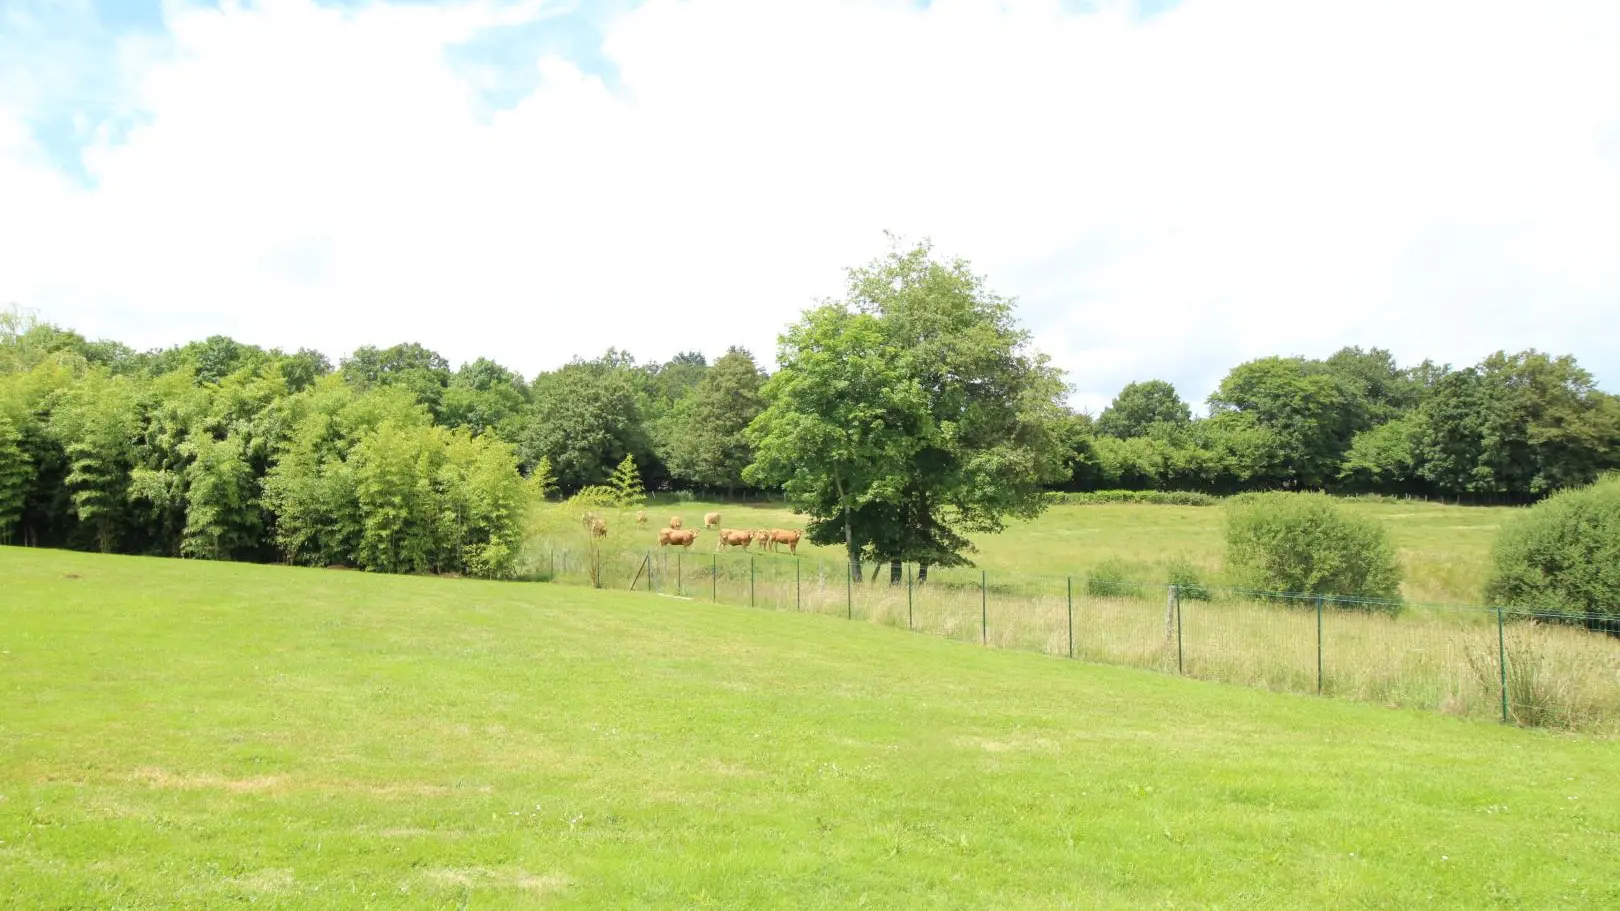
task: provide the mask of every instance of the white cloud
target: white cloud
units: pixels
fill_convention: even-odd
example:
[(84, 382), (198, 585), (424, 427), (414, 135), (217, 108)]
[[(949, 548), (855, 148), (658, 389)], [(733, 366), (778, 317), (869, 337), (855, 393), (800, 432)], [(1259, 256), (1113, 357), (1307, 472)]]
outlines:
[(740, 343), (769, 355), (777, 331), (815, 298), (840, 292), (841, 270), (881, 251), (883, 229), (934, 238), (942, 251), (968, 256), (998, 290), (1021, 298), (1025, 321), (1078, 385), (1077, 403), (1099, 408), (1125, 381), (1163, 376), (1202, 398), (1232, 363), (1268, 353), (1326, 354), (1341, 344), (1384, 345), (1403, 358), (1469, 363), (1498, 348), (1538, 347), (1575, 354), (1614, 388), (1620, 372), (1620, 272), (1620, 4), (1194, 1), (1144, 20), (1123, 3), (1076, 15), (1057, 2), (935, 1), (926, 11), (904, 2), (653, 0), (611, 22), (603, 52), (620, 70), (616, 93), (560, 57), (537, 59), (540, 87), (515, 107), (491, 113), (445, 50), (490, 26), (551, 14), (538, 4), (324, 8), (305, 0), (261, 0), (250, 8), (168, 7), (169, 43), (127, 44), (118, 69), (121, 100), (145, 119), (87, 148), (88, 189), (53, 171), (20, 123), (32, 99), (0, 97), (0, 298), (40, 309), (53, 321), (145, 347), (223, 332), (253, 342), (345, 352), (360, 344), (420, 340), (457, 361), (485, 354), (530, 372), (615, 345), (649, 358)]

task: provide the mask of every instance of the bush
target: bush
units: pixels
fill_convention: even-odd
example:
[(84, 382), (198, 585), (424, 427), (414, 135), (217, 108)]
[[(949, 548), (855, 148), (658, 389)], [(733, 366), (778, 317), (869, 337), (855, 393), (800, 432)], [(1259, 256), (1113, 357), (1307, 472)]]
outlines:
[(1185, 556), (1179, 555), (1167, 562), (1166, 583), (1177, 586), (1179, 598), (1185, 600), (1208, 601), (1211, 597), (1210, 590), (1204, 582), (1200, 569)]
[(1495, 545), (1495, 570), (1487, 586), (1487, 596), (1492, 602), (1530, 609), (1547, 615), (1614, 632), (1620, 629), (1620, 475), (1607, 475), (1591, 486), (1560, 492), (1525, 511), (1503, 527)]
[(1135, 503), (1160, 505), (1205, 506), (1216, 505), (1220, 500), (1212, 495), (1196, 492), (1147, 490), (1101, 490), (1087, 492), (1050, 494), (1052, 502), (1082, 505), (1097, 505)]
[(1123, 562), (1116, 560), (1109, 560), (1091, 569), (1086, 576), (1085, 589), (1088, 595), (1095, 597), (1139, 597), (1144, 590), (1140, 582), (1131, 578), (1130, 570)]
[(1345, 514), (1326, 494), (1273, 492), (1240, 496), (1229, 501), (1226, 519), (1227, 567), (1239, 584), (1258, 590), (1354, 598), (1356, 607), (1370, 609), (1397, 607), (1401, 577), (1398, 561), (1382, 527), (1374, 521)]

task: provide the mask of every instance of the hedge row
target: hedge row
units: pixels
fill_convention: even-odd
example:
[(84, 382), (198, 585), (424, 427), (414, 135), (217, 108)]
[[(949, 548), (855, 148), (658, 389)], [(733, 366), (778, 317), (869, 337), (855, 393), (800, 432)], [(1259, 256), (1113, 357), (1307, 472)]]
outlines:
[(1090, 505), (1130, 503), (1189, 506), (1216, 506), (1221, 500), (1217, 497), (1200, 492), (1147, 490), (1142, 491), (1126, 490), (1100, 490), (1086, 492), (1052, 493), (1053, 502), (1067, 504)]

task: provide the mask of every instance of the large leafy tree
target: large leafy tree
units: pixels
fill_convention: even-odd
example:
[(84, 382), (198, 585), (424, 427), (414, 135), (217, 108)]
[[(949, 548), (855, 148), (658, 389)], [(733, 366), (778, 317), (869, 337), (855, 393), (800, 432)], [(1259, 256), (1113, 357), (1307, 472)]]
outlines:
[(1406, 415), (1356, 434), (1340, 468), (1340, 478), (1354, 489), (1387, 492), (1408, 492), (1417, 482), (1417, 435), (1419, 421), (1416, 415)]
[(1378, 348), (1364, 349), (1352, 346), (1341, 349), (1322, 362), (1324, 369), (1343, 383), (1356, 406), (1356, 415), (1361, 424), (1358, 430), (1393, 419), (1412, 410), (1421, 402), (1425, 389), (1422, 378), (1432, 365), (1426, 364), (1411, 370), (1401, 370), (1391, 352)]
[(489, 359), (481, 358), (462, 366), (451, 379), (443, 395), (440, 422), (446, 426), (464, 428), (475, 435), (492, 432), (505, 438), (512, 438), (516, 431), (516, 422), (528, 400), (528, 388), (521, 376)]
[(1118, 394), (1109, 407), (1103, 410), (1096, 422), (1096, 433), (1123, 439), (1145, 436), (1155, 424), (1186, 425), (1191, 420), (1190, 408), (1180, 397), (1172, 384), (1161, 380), (1130, 383)]
[(1234, 411), (1251, 417), (1275, 436), (1278, 460), (1287, 468), (1283, 483), (1291, 487), (1318, 488), (1337, 476), (1340, 459), (1350, 444), (1356, 425), (1357, 400), (1344, 381), (1319, 363), (1300, 358), (1267, 357), (1241, 364), (1230, 372), (1209, 400), (1215, 414)]
[(758, 486), (780, 486), (796, 509), (809, 515), (806, 532), (812, 543), (842, 545), (855, 569), (876, 535), (887, 530), (875, 527), (869, 507), (896, 493), (892, 481), (903, 473), (918, 450), (911, 422), (928, 404), (919, 383), (906, 379), (896, 351), (876, 316), (831, 303), (809, 312), (781, 336), (778, 358), (780, 369), (763, 387), (768, 405), (746, 431), (757, 457), (744, 471), (744, 479)]
[(662, 365), (648, 365), (642, 369), (648, 401), (649, 417), (655, 417), (668, 413), (695, 390), (709, 369), (707, 359), (698, 351), (680, 353)]
[(620, 364), (598, 363), (575, 363), (536, 378), (533, 388), (534, 401), (517, 432), (519, 452), (525, 467), (532, 467), (542, 458), (549, 459), (559, 486), (567, 490), (602, 483), (627, 454), (633, 456), (649, 482), (659, 475), (642, 411), (642, 398), (633, 369)]
[(328, 358), (321, 352), (306, 348), (301, 348), (292, 354), (280, 355), (275, 363), (285, 382), (288, 391), (295, 393), (310, 387), (320, 378), (331, 373), (333, 368)]
[(765, 385), (767, 407), (749, 428), (758, 457), (745, 476), (755, 483), (783, 485), (795, 507), (811, 516), (806, 529), (814, 542), (842, 541), (853, 564), (865, 557), (891, 563), (891, 578), (898, 579), (900, 560), (937, 565), (961, 564), (973, 547), (965, 532), (998, 532), (1009, 517), (1033, 517), (1044, 507), (1043, 485), (1064, 479), (1071, 458), (1060, 375), (1028, 347), (1028, 335), (1014, 323), (1012, 302), (991, 292), (964, 259), (937, 260), (926, 242), (887, 255), (850, 272), (846, 298), (809, 313), (782, 338), (779, 372)]
[(1620, 400), (1595, 388), (1592, 376), (1568, 356), (1556, 357), (1531, 350), (1511, 355), (1498, 351), (1475, 367), (1449, 373), (1437, 382), (1419, 410), (1413, 434), (1418, 473), (1444, 493), (1531, 496), (1592, 481), (1602, 471), (1620, 463)]
[(435, 416), (439, 414), (445, 390), (450, 383), (451, 373), (448, 362), (439, 354), (416, 343), (402, 343), (383, 350), (370, 345), (361, 347), (341, 363), (341, 371), (346, 380), (362, 391), (377, 386), (398, 386), (406, 389)]
[(704, 487), (732, 489), (744, 484), (742, 472), (752, 460), (753, 453), (744, 431), (764, 407), (762, 389), (766, 378), (749, 352), (734, 346), (703, 373), (693, 389), (675, 407), (673, 414), (659, 426), (660, 449), (672, 477)]

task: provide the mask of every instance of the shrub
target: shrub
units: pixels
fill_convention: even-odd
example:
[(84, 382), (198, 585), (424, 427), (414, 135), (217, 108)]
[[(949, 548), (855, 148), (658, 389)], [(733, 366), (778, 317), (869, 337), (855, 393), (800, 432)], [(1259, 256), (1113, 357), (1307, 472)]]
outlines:
[(1240, 496), (1229, 501), (1226, 522), (1227, 562), (1230, 573), (1244, 586), (1265, 591), (1355, 598), (1358, 609), (1397, 608), (1401, 576), (1398, 562), (1383, 528), (1374, 521), (1345, 514), (1326, 494), (1273, 492)]
[(1099, 505), (1129, 503), (1139, 503), (1159, 505), (1204, 506), (1216, 505), (1220, 499), (1205, 493), (1181, 491), (1138, 490), (1100, 490), (1074, 493), (1056, 493), (1048, 496), (1052, 502), (1082, 505)]
[(634, 508), (645, 504), (647, 497), (638, 468), (632, 456), (627, 454), (614, 470), (606, 486), (613, 491), (618, 508)]
[(1504, 526), (1496, 541), (1494, 573), (1487, 586), (1487, 595), (1493, 602), (1531, 609), (1541, 614), (1612, 631), (1620, 630), (1620, 475), (1607, 475), (1591, 486), (1560, 492), (1523, 512)]
[(1086, 576), (1085, 589), (1088, 595), (1095, 597), (1136, 597), (1142, 595), (1143, 587), (1141, 583), (1131, 578), (1130, 570), (1123, 562), (1116, 560), (1108, 560), (1091, 569)]
[(1186, 600), (1209, 601), (1211, 596), (1210, 590), (1204, 582), (1201, 571), (1190, 559), (1183, 555), (1179, 555), (1169, 560), (1166, 567), (1166, 584), (1177, 586), (1179, 599)]

